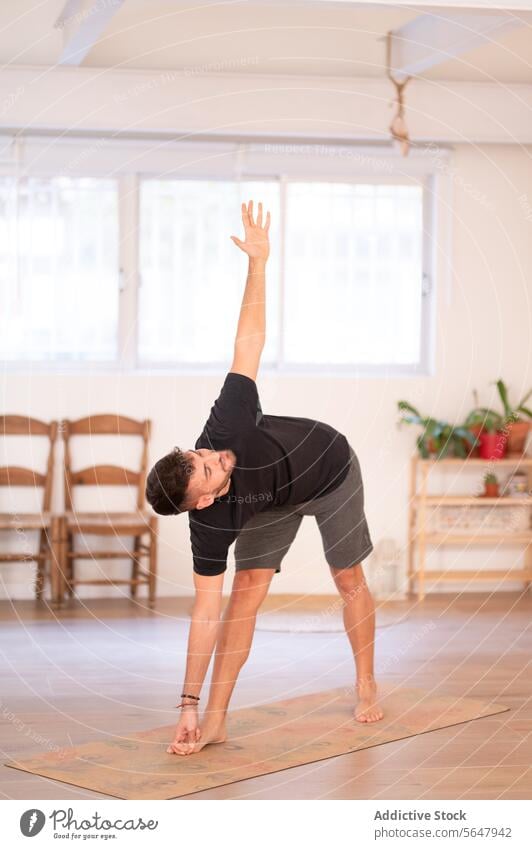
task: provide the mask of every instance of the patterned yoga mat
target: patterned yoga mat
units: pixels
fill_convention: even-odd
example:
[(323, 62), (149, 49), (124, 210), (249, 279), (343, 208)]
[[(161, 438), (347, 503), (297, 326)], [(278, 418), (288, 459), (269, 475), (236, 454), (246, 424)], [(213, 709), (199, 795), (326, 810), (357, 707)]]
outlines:
[(381, 686), (381, 701), (386, 717), (378, 723), (364, 724), (353, 720), (353, 692), (349, 687), (306, 695), (231, 712), (228, 722), (228, 740), (224, 743), (210, 745), (197, 754), (182, 756), (166, 754), (166, 747), (173, 738), (174, 724), (139, 732), (133, 732), (38, 755), (30, 759), (8, 761), (7, 766), (122, 799), (169, 799), (322, 760), (507, 711), (507, 706), (466, 698), (431, 695), (420, 689), (406, 688), (392, 689)]

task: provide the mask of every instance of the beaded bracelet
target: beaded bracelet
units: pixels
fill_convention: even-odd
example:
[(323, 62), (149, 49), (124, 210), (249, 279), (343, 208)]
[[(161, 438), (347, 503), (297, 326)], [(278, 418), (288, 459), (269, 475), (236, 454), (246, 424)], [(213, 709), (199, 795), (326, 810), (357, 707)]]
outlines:
[(190, 698), (195, 700), (198, 701), (200, 700), (200, 697), (196, 696), (190, 694), (182, 693), (180, 697), (183, 698)]

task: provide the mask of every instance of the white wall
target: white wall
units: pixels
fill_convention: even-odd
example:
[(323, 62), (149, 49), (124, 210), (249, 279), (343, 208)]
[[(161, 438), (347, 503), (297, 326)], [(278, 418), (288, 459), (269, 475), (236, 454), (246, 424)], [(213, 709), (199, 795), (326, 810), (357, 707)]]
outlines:
[[(396, 400), (406, 398), (429, 413), (457, 420), (466, 414), (472, 403), (471, 390), (478, 386), (483, 402), (490, 402), (489, 382), (503, 376), (517, 396), (532, 386), (531, 328), (532, 262), (532, 189), (531, 148), (509, 145), (476, 147), (458, 146), (448, 174), (452, 187), (452, 242), (442, 238), (439, 248), (439, 272), (435, 375), (428, 377), (365, 379), (304, 376), (263, 376), (258, 379), (264, 412), (305, 416), (325, 420), (345, 433), (359, 455), (365, 481), (367, 513), (373, 540), (394, 536), (402, 546), (406, 540), (409, 460), (414, 447), (414, 430), (396, 430)], [(116, 411), (138, 418), (150, 417), (153, 421), (152, 459), (156, 459), (174, 445), (191, 446), (200, 431), (224, 375), (196, 377), (149, 374), (69, 375), (10, 372), (5, 368), (1, 377), (0, 408), (7, 412), (27, 413), (41, 418), (76, 417), (90, 413)], [(307, 518), (273, 585), (273, 592), (318, 593), (333, 590), (314, 523)], [(193, 586), (186, 517), (160, 519), (159, 594), (164, 595), (190, 594)], [(486, 568), (503, 568), (511, 563), (516, 551), (484, 552), (476, 559), (469, 553), (459, 557), (454, 550), (447, 554), (437, 553), (430, 561), (438, 569), (445, 563), (459, 563), (462, 569), (486, 563)], [(23, 576), (30, 567), (20, 564), (2, 567), (1, 596), (31, 597), (31, 587)], [(54, 506), (60, 510), (62, 491), (58, 475)], [(119, 575), (123, 565), (104, 564), (108, 574)], [(490, 583), (473, 585), (471, 589), (497, 587)], [(446, 583), (443, 590), (468, 587)], [(504, 588), (514, 588), (520, 584), (507, 583)]]

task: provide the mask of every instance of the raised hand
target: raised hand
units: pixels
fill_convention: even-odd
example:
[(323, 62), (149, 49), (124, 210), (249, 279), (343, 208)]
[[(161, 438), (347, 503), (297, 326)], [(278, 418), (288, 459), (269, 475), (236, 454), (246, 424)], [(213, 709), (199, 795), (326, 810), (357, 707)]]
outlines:
[(244, 228), (245, 238), (244, 242), (235, 236), (230, 236), (233, 242), (252, 259), (261, 259), (267, 261), (269, 254), (269, 242), (270, 212), (267, 213), (263, 227), (263, 209), (262, 205), (259, 201), (257, 219), (255, 223), (253, 216), (253, 202), (251, 199), (248, 204), (242, 203), (242, 220)]

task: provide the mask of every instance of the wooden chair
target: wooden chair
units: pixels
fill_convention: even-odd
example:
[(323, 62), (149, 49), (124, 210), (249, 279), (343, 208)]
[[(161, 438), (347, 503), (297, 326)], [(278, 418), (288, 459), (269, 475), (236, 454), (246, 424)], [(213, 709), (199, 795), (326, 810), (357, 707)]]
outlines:
[[(62, 431), (64, 442), (65, 504), (62, 584), (69, 596), (73, 596), (74, 589), (78, 584), (97, 585), (111, 585), (129, 584), (131, 598), (135, 598), (139, 584), (147, 584), (149, 605), (155, 602), (157, 557), (157, 517), (145, 510), (145, 485), (147, 470), (148, 446), (151, 425), (151, 421), (137, 421), (124, 416), (106, 414), (87, 417), (74, 421), (62, 421)], [(101, 435), (137, 436), (142, 438), (140, 469), (136, 471), (113, 465), (97, 465), (74, 471), (72, 467), (71, 441), (73, 437), (92, 437)], [(128, 513), (118, 512), (77, 512), (74, 506), (74, 494), (77, 486), (108, 486), (106, 485), (136, 487), (136, 511)], [(76, 576), (74, 566), (76, 560), (120, 559), (130, 556), (132, 565), (130, 578), (117, 580), (105, 578), (81, 580)], [(74, 536), (80, 534), (84, 539), (88, 536), (98, 536), (133, 537), (133, 549), (129, 555), (122, 551), (81, 551), (75, 549)], [(145, 559), (147, 568), (143, 568)]]
[(54, 604), (59, 601), (60, 585), (58, 580), (61, 549), (60, 517), (53, 516), (51, 512), (52, 489), (53, 484), (54, 448), (56, 442), (58, 426), (56, 421), (44, 422), (30, 417), (15, 415), (1, 415), (0, 420), (0, 436), (45, 436), (49, 441), (46, 469), (43, 473), (25, 467), (15, 466), (0, 467), (0, 487), (23, 487), (42, 488), (41, 512), (37, 513), (0, 512), (0, 531), (12, 530), (20, 537), (35, 531), (39, 533), (39, 546), (37, 552), (24, 552), (0, 553), (0, 562), (37, 562), (37, 572), (35, 586), (35, 595), (37, 600), (42, 600), (46, 574), (46, 564), (49, 563), (48, 575), (51, 587), (51, 599)]

